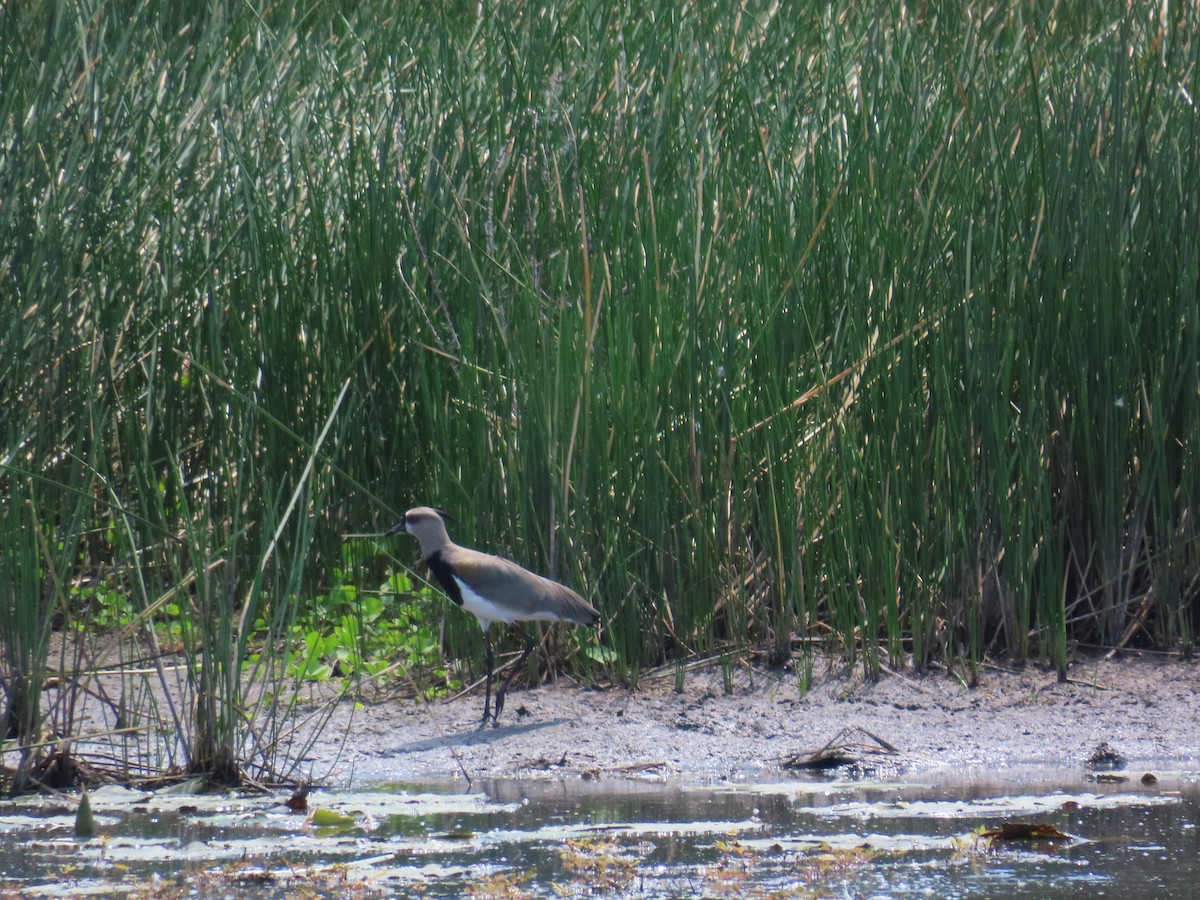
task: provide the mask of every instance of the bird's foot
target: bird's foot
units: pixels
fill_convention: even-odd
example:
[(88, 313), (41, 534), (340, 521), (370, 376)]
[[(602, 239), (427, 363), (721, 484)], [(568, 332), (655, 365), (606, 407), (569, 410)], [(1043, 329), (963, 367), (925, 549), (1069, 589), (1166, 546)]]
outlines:
[(485, 707), (484, 713), (477, 730), (484, 730), (488, 725), (489, 721), (494, 721), (494, 716), (489, 707)]

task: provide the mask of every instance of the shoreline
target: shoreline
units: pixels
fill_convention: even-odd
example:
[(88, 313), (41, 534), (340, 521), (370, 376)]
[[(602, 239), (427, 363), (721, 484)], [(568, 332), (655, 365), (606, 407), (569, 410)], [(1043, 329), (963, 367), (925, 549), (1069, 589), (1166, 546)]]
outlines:
[[(809, 754), (838, 739), (863, 752), (867, 760), (910, 773), (996, 772), (1028, 766), (1059, 766), (1084, 771), (1085, 762), (1102, 741), (1129, 760), (1127, 774), (1141, 776), (1141, 761), (1200, 766), (1200, 667), (1196, 662), (1148, 658), (1132, 652), (1119, 660), (1081, 659), (1072, 664), (1069, 681), (1060, 683), (1055, 672), (1032, 665), (1016, 668), (988, 667), (974, 689), (950, 675), (887, 674), (873, 683), (828, 663), (814, 670), (812, 688), (802, 695), (794, 674), (739, 666), (733, 671), (728, 694), (720, 664), (688, 673), (682, 693), (674, 691), (675, 677), (643, 678), (639, 689), (581, 687), (566, 682), (530, 689), (512, 689), (500, 728), (477, 729), (482, 704), (476, 691), (449, 701), (384, 700), (378, 703), (341, 701), (302, 766), (330, 783), (412, 782), (460, 779), (611, 777), (647, 775), (697, 782), (764, 777), (778, 770), (787, 758)], [(877, 742), (893, 747), (899, 754), (874, 757)]]

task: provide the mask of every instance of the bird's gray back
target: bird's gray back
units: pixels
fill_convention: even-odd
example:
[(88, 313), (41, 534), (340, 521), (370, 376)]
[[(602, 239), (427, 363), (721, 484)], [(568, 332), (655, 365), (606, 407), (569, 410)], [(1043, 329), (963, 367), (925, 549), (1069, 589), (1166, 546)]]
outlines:
[(488, 616), (489, 620), (520, 621), (565, 621), (586, 626), (596, 625), (600, 617), (595, 608), (570, 588), (532, 572), (507, 559), (451, 544), (442, 550), (442, 555), (462, 584), (495, 607), (508, 612), (507, 616)]

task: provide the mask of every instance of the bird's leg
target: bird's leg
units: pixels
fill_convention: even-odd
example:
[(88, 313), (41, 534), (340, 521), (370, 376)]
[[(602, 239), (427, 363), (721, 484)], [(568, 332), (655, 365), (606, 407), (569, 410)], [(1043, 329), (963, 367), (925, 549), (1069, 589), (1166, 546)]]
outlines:
[[(494, 661), (494, 657), (488, 627), (483, 628), (483, 638), (485, 653), (486, 672), (485, 685), (485, 702), (482, 720), (479, 727), (482, 728), (486, 727), (489, 717), (491, 702), (491, 689)], [(498, 716), (502, 700), (501, 695), (498, 693), (496, 715)]]
[(497, 691), (493, 722), (498, 728), (498, 719), (503, 708), (507, 689), (510, 683), (521, 669), (529, 656), (534, 646), (533, 636), (526, 630), (523, 629), (526, 641), (524, 650), (514, 666)]

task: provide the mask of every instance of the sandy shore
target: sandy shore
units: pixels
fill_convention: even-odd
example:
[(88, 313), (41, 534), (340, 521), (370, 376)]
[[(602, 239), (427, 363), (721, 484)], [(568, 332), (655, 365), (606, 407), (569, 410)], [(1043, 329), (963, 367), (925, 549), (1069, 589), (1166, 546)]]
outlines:
[[(567, 683), (510, 693), (500, 728), (477, 729), (483, 701), (480, 692), (430, 704), (394, 699), (358, 707), (343, 702), (306, 764), (314, 777), (334, 781), (412, 781), (468, 775), (474, 780), (508, 777), (605, 777), (650, 771), (662, 776), (698, 780), (767, 775), (789, 757), (817, 750), (846, 729), (863, 729), (900, 752), (882, 761), (907, 772), (991, 771), (1037, 763), (1081, 767), (1102, 740), (1129, 759), (1129, 768), (1200, 765), (1200, 667), (1195, 662), (1126, 656), (1116, 661), (1078, 659), (1066, 683), (1040, 667), (986, 667), (977, 687), (968, 690), (956, 677), (890, 674), (873, 684), (837, 665), (821, 665), (808, 692), (803, 695), (793, 674), (745, 668), (734, 670), (730, 692), (719, 665), (690, 671), (681, 692), (675, 692), (674, 670), (643, 680), (638, 690), (585, 688)], [(872, 749), (876, 742), (857, 730), (849, 743)]]

